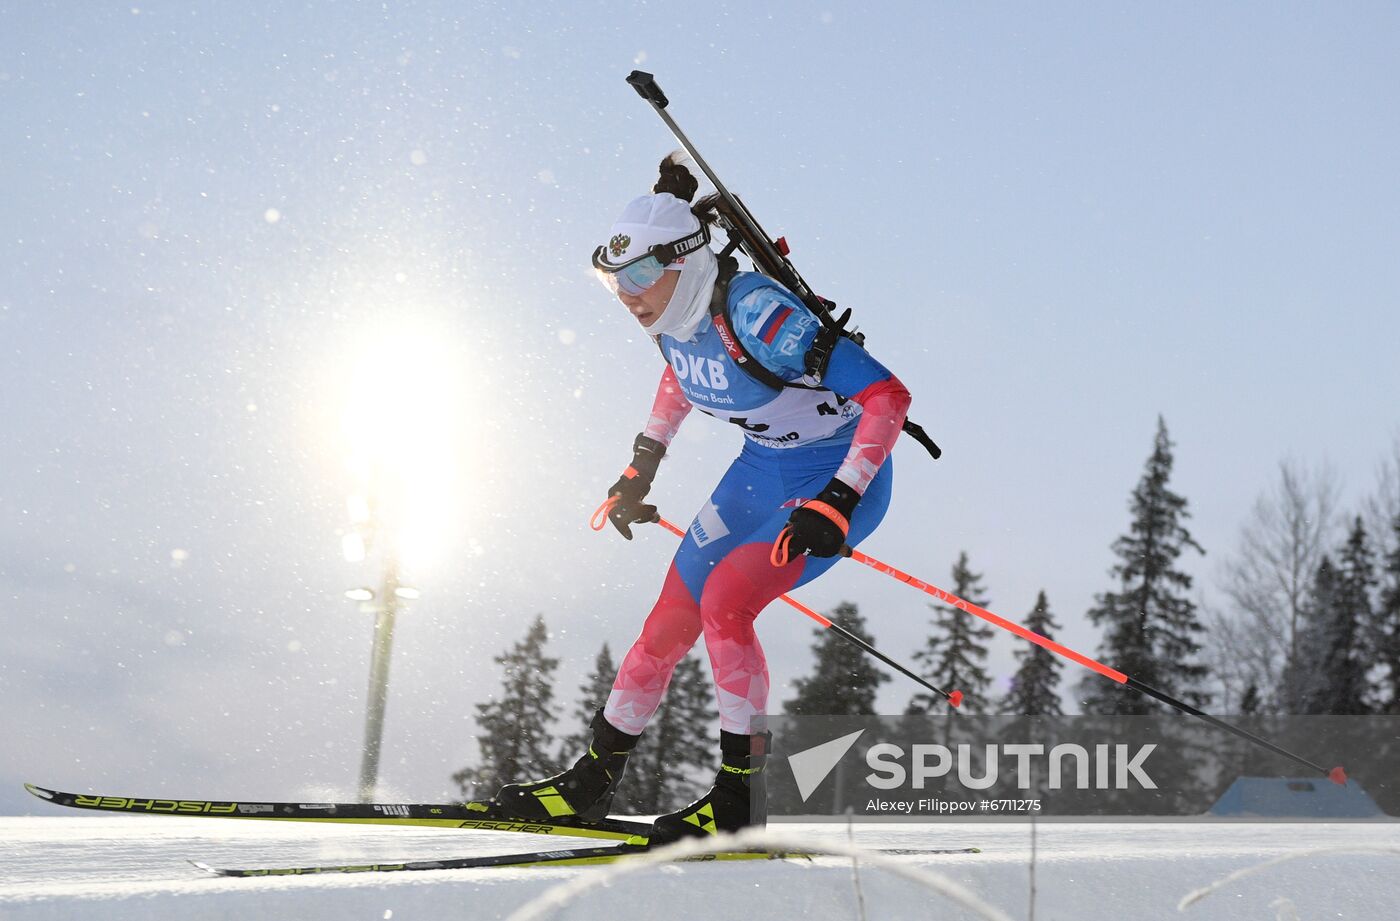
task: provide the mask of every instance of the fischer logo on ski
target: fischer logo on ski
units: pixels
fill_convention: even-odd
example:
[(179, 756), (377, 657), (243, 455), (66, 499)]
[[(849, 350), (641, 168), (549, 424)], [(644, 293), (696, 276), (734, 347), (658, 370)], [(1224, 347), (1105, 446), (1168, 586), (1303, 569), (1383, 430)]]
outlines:
[(164, 799), (144, 799), (110, 796), (84, 796), (80, 795), (75, 797), (74, 806), (107, 810), (159, 813), (206, 814), (230, 814), (237, 810), (238, 804), (230, 802), (183, 801)]
[(262, 821), (289, 820), (318, 823), (392, 825), (512, 832), (601, 839), (623, 840), (650, 832), (650, 823), (608, 818), (590, 823), (568, 816), (551, 821), (530, 820), (504, 813), (491, 802), (475, 801), (457, 803), (399, 804), (261, 802), (211, 801), (67, 793), (25, 783), (26, 791), (57, 806), (101, 811), (151, 815), (177, 815)]

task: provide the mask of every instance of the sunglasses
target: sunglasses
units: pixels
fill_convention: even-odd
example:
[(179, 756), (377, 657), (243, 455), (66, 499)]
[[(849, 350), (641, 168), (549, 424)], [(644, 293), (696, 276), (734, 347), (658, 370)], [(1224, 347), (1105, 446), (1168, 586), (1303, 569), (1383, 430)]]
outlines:
[(594, 264), (600, 280), (615, 296), (622, 292), (633, 296), (640, 295), (655, 285), (662, 277), (667, 267), (657, 256), (649, 253), (614, 269), (606, 269), (599, 266), (595, 257)]
[(607, 261), (607, 246), (597, 246), (592, 257), (592, 263), (601, 281), (615, 296), (622, 292), (637, 297), (658, 283), (666, 269), (688, 254), (697, 251), (709, 243), (710, 237), (708, 225), (702, 224), (700, 230), (690, 236), (668, 243), (655, 245), (642, 255), (621, 264), (613, 264)]

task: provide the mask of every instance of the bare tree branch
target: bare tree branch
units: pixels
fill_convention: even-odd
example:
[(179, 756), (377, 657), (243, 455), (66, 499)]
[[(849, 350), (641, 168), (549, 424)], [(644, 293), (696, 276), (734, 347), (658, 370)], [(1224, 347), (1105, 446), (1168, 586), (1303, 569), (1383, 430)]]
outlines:
[(1389, 455), (1378, 466), (1375, 492), (1364, 501), (1363, 516), (1368, 533), (1372, 538), (1381, 559), (1394, 550), (1395, 537), (1392, 524), (1400, 514), (1400, 429), (1394, 437)]
[(1267, 710), (1276, 712), (1280, 704), (1279, 686), (1285, 665), (1297, 659), (1300, 624), (1308, 584), (1336, 534), (1340, 489), (1335, 471), (1326, 464), (1311, 469), (1290, 458), (1279, 463), (1279, 480), (1273, 488), (1260, 495), (1240, 533), (1238, 549), (1223, 565), (1218, 581), (1230, 604), (1227, 611), (1215, 612), (1212, 627), (1220, 658), (1234, 661), (1224, 674), (1239, 682), (1239, 693), (1254, 682)]

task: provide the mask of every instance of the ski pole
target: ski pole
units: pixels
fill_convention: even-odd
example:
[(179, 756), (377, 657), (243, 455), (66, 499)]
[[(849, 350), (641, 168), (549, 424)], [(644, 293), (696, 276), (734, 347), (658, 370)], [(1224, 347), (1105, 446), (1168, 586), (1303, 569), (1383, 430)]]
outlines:
[(1344, 786), (1347, 782), (1346, 772), (1341, 765), (1329, 769), (1237, 726), (1231, 724), (1119, 671), (944, 590), (847, 546), (842, 548), (842, 554), (924, 592), (951, 606), (991, 623), (1125, 686), (1152, 697), (1180, 711), (1197, 717), (1212, 725), (1325, 775), (1333, 782)]
[[(955, 708), (960, 706), (963, 696), (960, 690), (944, 691), (883, 653), (845, 628), (786, 594), (782, 594), (778, 598), (817, 623), (823, 628), (833, 630), (840, 636), (944, 699)], [(590, 523), (593, 530), (600, 531), (606, 524), (607, 514), (617, 502), (617, 497), (610, 497), (595, 513)], [(654, 521), (677, 536), (684, 538), (685, 532), (658, 515)]]

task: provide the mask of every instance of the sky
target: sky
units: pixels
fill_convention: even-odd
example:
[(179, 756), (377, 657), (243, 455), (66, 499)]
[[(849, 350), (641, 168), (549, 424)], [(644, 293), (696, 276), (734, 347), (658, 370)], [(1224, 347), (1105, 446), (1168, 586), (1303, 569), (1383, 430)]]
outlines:
[[(946, 451), (936, 463), (908, 438), (897, 448), (894, 503), (865, 551), (942, 586), (960, 550), (984, 576), (993, 611), (1021, 620), (1043, 588), (1069, 642), (1092, 654), (1099, 640), (1083, 614), (1102, 590), (1160, 414), (1177, 446), (1173, 487), (1188, 499), (1193, 533), (1208, 555), (1186, 561), (1207, 604), (1251, 505), (1286, 457), (1333, 467), (1355, 507), (1400, 439), (1400, 190), (1392, 166), (1400, 141), (1400, 12), (1391, 4), (1064, 4), (606, 4), (82, 2), (0, 2), (0, 574), (0, 813), (30, 810), (22, 780), (68, 789), (210, 798), (346, 798), (358, 772), (373, 620), (342, 593), (380, 580), (378, 557), (353, 565), (340, 554), (357, 481), (344, 414), (357, 395), (423, 386), (371, 440), (429, 464), (417, 481), (435, 524), (402, 573), (422, 594), (398, 619), (381, 775), (383, 797), (427, 802), (455, 792), (448, 776), (476, 756), (474, 709), (500, 686), (492, 659), (544, 614), (559, 667), (555, 709), (570, 732), (577, 688), (604, 641), (618, 654), (632, 641), (660, 586), (675, 540), (658, 528), (630, 543), (586, 528), (645, 420), (661, 365), (653, 345), (592, 277), (587, 259), (626, 200), (647, 190), (674, 140), (623, 79), (635, 67), (656, 73), (679, 123), (821, 294), (854, 309), (870, 350), (914, 392), (912, 414)], [(795, 594), (818, 610), (856, 601), (881, 648), (905, 658), (923, 642), (930, 614), (923, 596), (850, 562)], [(652, 495), (668, 519), (685, 523), (740, 447), (737, 431), (696, 414), (671, 449)], [(779, 605), (759, 619), (778, 703), (810, 665), (810, 625)], [(990, 666), (999, 682), (1014, 669), (1012, 637), (997, 637)], [(881, 706), (897, 713), (914, 689), (898, 677), (882, 689)]]

